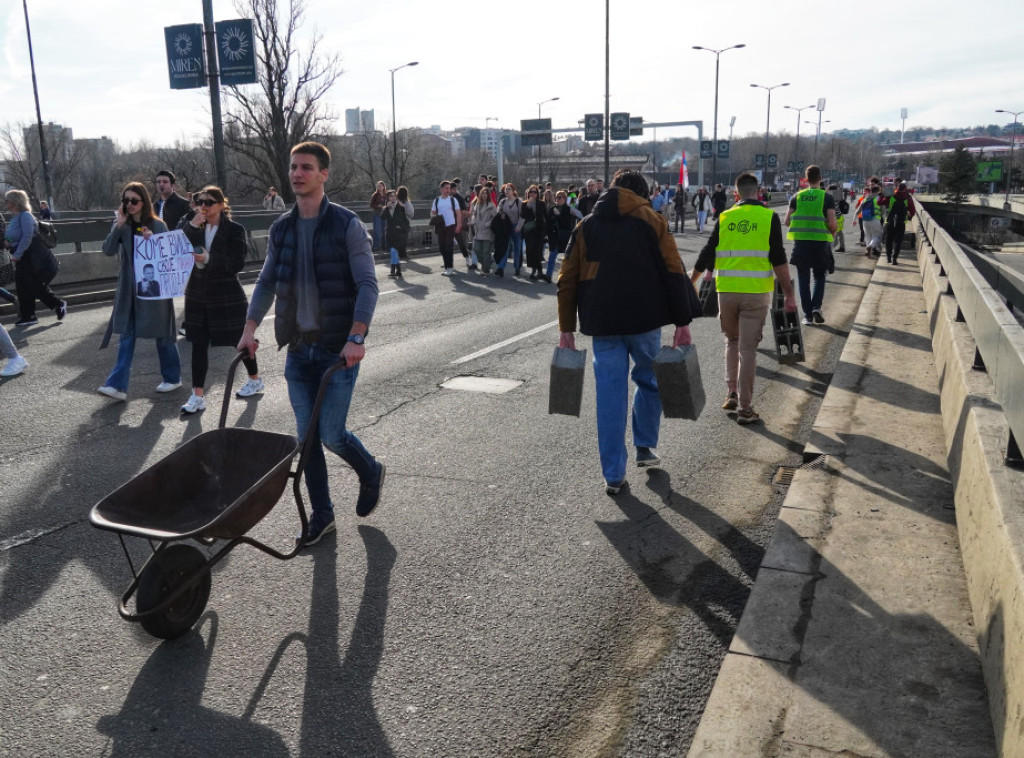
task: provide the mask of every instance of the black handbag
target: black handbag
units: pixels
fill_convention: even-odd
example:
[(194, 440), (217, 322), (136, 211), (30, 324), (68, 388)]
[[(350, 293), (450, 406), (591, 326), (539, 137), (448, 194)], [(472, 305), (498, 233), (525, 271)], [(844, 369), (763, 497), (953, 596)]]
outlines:
[(60, 265), (59, 261), (41, 236), (36, 233), (25, 254), (30, 256), (30, 264), (35, 275), (42, 283), (49, 284), (58, 273)]
[(502, 213), (497, 213), (489, 224), (490, 228), (495, 234), (504, 236), (507, 235), (510, 226), (510, 222), (506, 214)]

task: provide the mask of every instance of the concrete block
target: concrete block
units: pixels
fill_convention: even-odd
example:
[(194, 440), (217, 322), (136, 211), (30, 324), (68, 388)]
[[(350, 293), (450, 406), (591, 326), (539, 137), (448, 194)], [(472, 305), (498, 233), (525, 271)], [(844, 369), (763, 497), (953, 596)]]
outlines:
[(680, 418), (696, 420), (703, 409), (706, 401), (700, 370), (696, 346), (690, 345), (677, 348), (662, 346), (653, 364), (661, 400), (663, 413), (666, 418)]
[(550, 370), (549, 405), (549, 414), (557, 414), (579, 416), (581, 410), (584, 378), (586, 362), (586, 350), (575, 350), (560, 347), (555, 349)]
[(811, 592), (817, 577), (812, 575), (772, 569), (762, 566), (759, 572), (736, 633), (730, 645), (730, 652), (759, 657), (781, 662), (788, 662), (795, 659), (801, 649), (801, 641), (798, 636), (799, 622), (803, 613), (802, 602), (807, 592)]
[(782, 507), (778, 519), (766, 552), (762, 561), (762, 569), (772, 569), (811, 574), (817, 571), (820, 560), (820, 550), (824, 545), (828, 519), (823, 513), (796, 508)]

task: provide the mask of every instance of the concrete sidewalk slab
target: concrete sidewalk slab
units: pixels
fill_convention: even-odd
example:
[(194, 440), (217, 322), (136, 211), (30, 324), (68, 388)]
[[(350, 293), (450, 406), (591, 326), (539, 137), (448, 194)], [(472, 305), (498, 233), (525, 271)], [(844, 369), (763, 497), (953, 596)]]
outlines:
[(796, 472), (749, 600), (692, 745), (690, 756), (961, 756), (973, 758), (995, 755), (995, 746), (958, 541), (929, 326), (915, 265), (877, 265), (804, 452), (806, 464)]

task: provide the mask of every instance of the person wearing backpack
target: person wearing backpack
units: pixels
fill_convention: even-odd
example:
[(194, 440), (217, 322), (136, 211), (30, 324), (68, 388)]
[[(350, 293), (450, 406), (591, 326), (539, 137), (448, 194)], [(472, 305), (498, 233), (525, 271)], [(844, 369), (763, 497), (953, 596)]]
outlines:
[(898, 265), (898, 258), (905, 231), (905, 224), (908, 217), (913, 218), (915, 211), (912, 199), (905, 182), (901, 182), (897, 190), (892, 197), (889, 204), (889, 214), (886, 220), (886, 251), (887, 261), (893, 265)]
[(860, 207), (860, 215), (863, 225), (867, 242), (867, 247), (865, 255), (869, 257), (873, 255), (877, 257), (881, 251), (882, 226), (881, 219), (881, 209), (878, 201), (880, 190), (879, 185), (872, 185), (871, 194), (865, 198)]
[(39, 269), (45, 258), (54, 258), (52, 253), (39, 235), (38, 224), (30, 209), (28, 194), (17, 189), (6, 192), (5, 199), (7, 210), (13, 215), (5, 232), (5, 237), (11, 245), (11, 257), (15, 262), (16, 286), (20, 316), (15, 326), (23, 327), (34, 326), (39, 322), (34, 310), (37, 299), (53, 310), (59, 320), (63, 320), (67, 312), (67, 302), (56, 297), (48, 285), (53, 276), (49, 273)]

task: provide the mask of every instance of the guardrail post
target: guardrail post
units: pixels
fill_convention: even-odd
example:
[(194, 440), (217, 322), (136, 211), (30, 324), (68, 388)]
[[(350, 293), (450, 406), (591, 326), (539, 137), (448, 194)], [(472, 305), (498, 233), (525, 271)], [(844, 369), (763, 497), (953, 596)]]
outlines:
[(1024, 468), (1024, 459), (1019, 448), (1012, 431), (1010, 431), (1009, 436), (1006, 456), (1004, 461), (1006, 465), (1015, 468)]
[(983, 372), (987, 371), (984, 361), (979, 348), (976, 346), (974, 361), (972, 366), (972, 370)]

